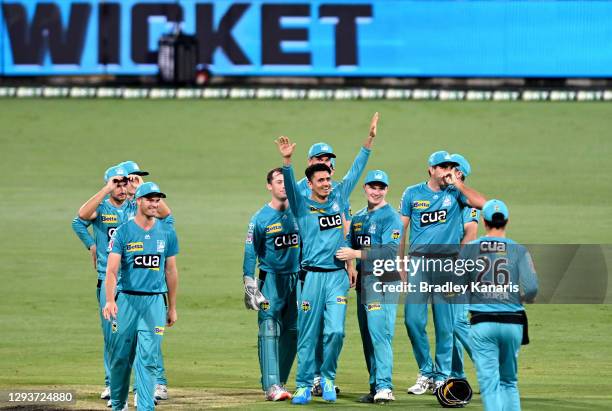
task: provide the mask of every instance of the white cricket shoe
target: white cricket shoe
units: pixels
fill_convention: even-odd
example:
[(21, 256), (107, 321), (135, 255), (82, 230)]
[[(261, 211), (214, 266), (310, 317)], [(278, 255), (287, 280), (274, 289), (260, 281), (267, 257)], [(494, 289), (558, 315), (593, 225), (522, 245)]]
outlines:
[(435, 395), (436, 395), (437, 390), (443, 386), (445, 382), (446, 381), (435, 381), (432, 391), (432, 394)]
[(112, 400), (109, 399), (107, 402), (107, 406), (108, 408), (112, 408)]
[(157, 384), (155, 387), (154, 398), (157, 400), (167, 400), (168, 398), (168, 390), (167, 385), (161, 384)]
[(282, 386), (275, 384), (268, 388), (268, 390), (265, 395), (267, 401), (282, 401), (287, 400), (292, 398), (291, 394)]
[(110, 398), (111, 393), (110, 392), (110, 387), (108, 386), (106, 386), (102, 393), (101, 392), (100, 398), (104, 400), (109, 400)]
[(414, 385), (408, 388), (407, 391), (410, 394), (419, 395), (426, 394), (427, 390), (432, 388), (433, 383), (431, 379), (425, 376), (419, 374)]
[(374, 397), (374, 402), (379, 403), (385, 403), (391, 401), (395, 401), (395, 398), (391, 389), (382, 389), (378, 391), (377, 391)]

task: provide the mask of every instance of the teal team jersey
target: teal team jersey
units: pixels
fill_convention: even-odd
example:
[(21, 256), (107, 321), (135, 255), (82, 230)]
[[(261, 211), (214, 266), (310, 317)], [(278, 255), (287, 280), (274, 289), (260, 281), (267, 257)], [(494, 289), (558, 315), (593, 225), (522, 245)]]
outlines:
[(283, 172), (286, 193), (293, 213), (297, 221), (302, 242), (302, 259), (301, 264), (302, 268), (313, 267), (328, 270), (339, 270), (345, 267), (345, 263), (335, 258), (335, 253), (339, 248), (347, 245), (344, 233), (344, 227), (342, 215), (343, 206), (349, 197), (357, 181), (346, 182), (338, 185), (330, 194), (325, 203), (319, 203), (300, 193), (296, 183), (292, 166), (283, 166)]
[[(361, 147), (359, 152), (354, 161), (351, 167), (340, 183), (332, 180), (332, 189), (336, 189), (340, 184), (347, 184), (355, 186), (359, 180), (367, 164), (371, 150)], [(311, 189), (309, 188), (307, 179), (304, 176), (297, 184), (299, 192), (306, 197), (310, 197), (311, 193)], [(350, 204), (347, 197), (342, 210), (344, 216), (346, 220), (351, 220), (351, 213)]]
[(150, 293), (167, 293), (167, 287), (165, 277), (165, 265), (166, 259), (178, 254), (178, 241), (174, 229), (167, 224), (160, 223), (157, 219), (151, 229), (147, 231), (143, 230), (134, 220), (130, 221), (118, 227), (109, 245), (109, 252), (121, 254), (121, 266), (119, 271), (117, 287), (118, 291), (130, 291)]
[(134, 217), (136, 210), (135, 204), (127, 200), (119, 207), (115, 207), (107, 197), (96, 209), (97, 216), (92, 222), (96, 248), (97, 258), (97, 264), (98, 278), (103, 280), (106, 274), (107, 254), (107, 249), (111, 238), (118, 227)]
[[(467, 244), (461, 251), (460, 258), (474, 261), (482, 259), (484, 269), (471, 271), (468, 277), (470, 284), (478, 285), (479, 288), (470, 287), (470, 310), (484, 312), (513, 312), (523, 310), (521, 296), (528, 300), (535, 298), (538, 288), (538, 283), (536, 271), (530, 254), (526, 248), (510, 239), (497, 237), (487, 237), (483, 236)], [(495, 286), (495, 289), (481, 288), (479, 286)]]
[(300, 240), (297, 223), (290, 209), (279, 211), (266, 204), (251, 218), (248, 228), (245, 244), (243, 266), (243, 274), (250, 277), (254, 277), (255, 267), (258, 259), (260, 270), (276, 274), (291, 274), (299, 271)]
[[(409, 253), (417, 252), (439, 254), (451, 254), (459, 252), (459, 245), (463, 235), (463, 211), (467, 204), (467, 198), (454, 186), (448, 186), (444, 189), (436, 192), (430, 189), (426, 182), (406, 188), (403, 194), (400, 205), (400, 214), (410, 218), (410, 229), (409, 238), (410, 244)], [(447, 245), (443, 246), (430, 247), (430, 245)]]
[(368, 258), (372, 260), (377, 259), (395, 259), (403, 230), (403, 226), (399, 214), (388, 203), (384, 206), (371, 212), (366, 207), (356, 213), (351, 222), (350, 236), (351, 248), (356, 249), (364, 249), (368, 250)]

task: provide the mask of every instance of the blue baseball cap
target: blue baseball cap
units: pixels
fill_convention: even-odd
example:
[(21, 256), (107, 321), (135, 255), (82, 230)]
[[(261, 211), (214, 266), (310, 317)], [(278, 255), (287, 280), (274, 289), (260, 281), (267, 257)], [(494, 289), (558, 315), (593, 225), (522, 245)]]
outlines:
[(453, 163), (454, 162), (458, 164), (457, 169), (462, 172), (462, 173), (466, 178), (471, 172), (471, 167), (469, 163), (466, 158), (459, 154), (456, 153), (451, 155), (451, 159)]
[(483, 218), (488, 221), (492, 221), (493, 215), (497, 213), (501, 213), (506, 221), (509, 216), (509, 211), (505, 203), (500, 200), (495, 199), (491, 199), (484, 204), (482, 211)]
[(364, 183), (365, 184), (373, 183), (374, 182), (378, 182), (386, 185), (387, 186), (389, 185), (389, 181), (388, 176), (384, 171), (380, 170), (373, 170), (368, 172), (365, 178)]
[(139, 175), (141, 176), (145, 176), (149, 175), (149, 173), (145, 171), (141, 171), (137, 163), (133, 161), (125, 161), (117, 165), (127, 170), (128, 175), (131, 174)]
[(429, 165), (433, 167), (444, 163), (456, 163), (456, 161), (453, 161), (451, 155), (446, 151), (438, 151), (431, 154), (428, 161)]
[(329, 144), (322, 142), (314, 144), (310, 147), (308, 154), (308, 159), (325, 155), (331, 158), (335, 158), (336, 156), (333, 151), (333, 148)]
[(114, 177), (118, 177), (127, 178), (128, 174), (124, 167), (116, 166), (112, 166), (105, 171), (104, 177), (104, 181), (107, 182), (112, 178)]
[(162, 198), (166, 198), (166, 196), (160, 189), (158, 185), (152, 182), (147, 182), (140, 185), (137, 189), (135, 194), (135, 198), (139, 198), (150, 195), (154, 194)]

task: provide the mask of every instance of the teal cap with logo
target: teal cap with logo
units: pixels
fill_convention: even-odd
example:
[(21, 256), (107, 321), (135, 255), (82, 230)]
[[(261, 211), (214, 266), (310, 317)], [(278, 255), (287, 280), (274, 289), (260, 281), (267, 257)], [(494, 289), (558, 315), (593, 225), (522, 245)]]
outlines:
[(457, 169), (462, 172), (462, 173), (466, 178), (471, 172), (471, 167), (469, 163), (466, 158), (459, 154), (456, 153), (451, 155), (451, 161), (456, 163), (458, 164)]
[(509, 216), (509, 212), (508, 208), (503, 201), (495, 199), (491, 199), (485, 203), (482, 209), (482, 213), (483, 217), (486, 221), (492, 221), (494, 214), (499, 213), (503, 216), (506, 221)]
[(429, 165), (433, 167), (444, 163), (453, 163), (457, 164), (456, 161), (453, 161), (451, 155), (446, 151), (438, 151), (431, 154), (428, 161)]
[(308, 159), (315, 157), (323, 156), (327, 156), (331, 158), (335, 158), (336, 156), (333, 151), (333, 148), (329, 144), (322, 142), (314, 144), (310, 147), (308, 154)]
[(372, 170), (367, 173), (363, 184), (367, 184), (375, 182), (381, 183), (386, 185), (387, 186), (389, 185), (389, 181), (388, 176), (384, 171), (380, 170)]
[(104, 181), (107, 182), (112, 178), (115, 177), (121, 177), (122, 179), (127, 178), (128, 174), (124, 167), (117, 166), (112, 166), (105, 171), (104, 177)]
[(136, 191), (135, 198), (139, 198), (147, 196), (158, 196), (162, 198), (166, 198), (166, 196), (160, 189), (158, 185), (152, 182), (147, 182), (140, 185)]
[(117, 165), (121, 167), (122, 167), (126, 170), (128, 174), (132, 174), (136, 175), (145, 176), (149, 175), (149, 173), (145, 171), (142, 171), (136, 162), (132, 161), (125, 161), (119, 164)]

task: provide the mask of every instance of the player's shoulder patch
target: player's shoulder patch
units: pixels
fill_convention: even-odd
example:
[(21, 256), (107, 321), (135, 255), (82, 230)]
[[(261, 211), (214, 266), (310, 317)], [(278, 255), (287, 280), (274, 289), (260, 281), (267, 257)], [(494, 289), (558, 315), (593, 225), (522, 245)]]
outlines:
[(391, 236), (393, 240), (396, 240), (400, 238), (401, 236), (401, 230), (397, 229), (394, 229)]

